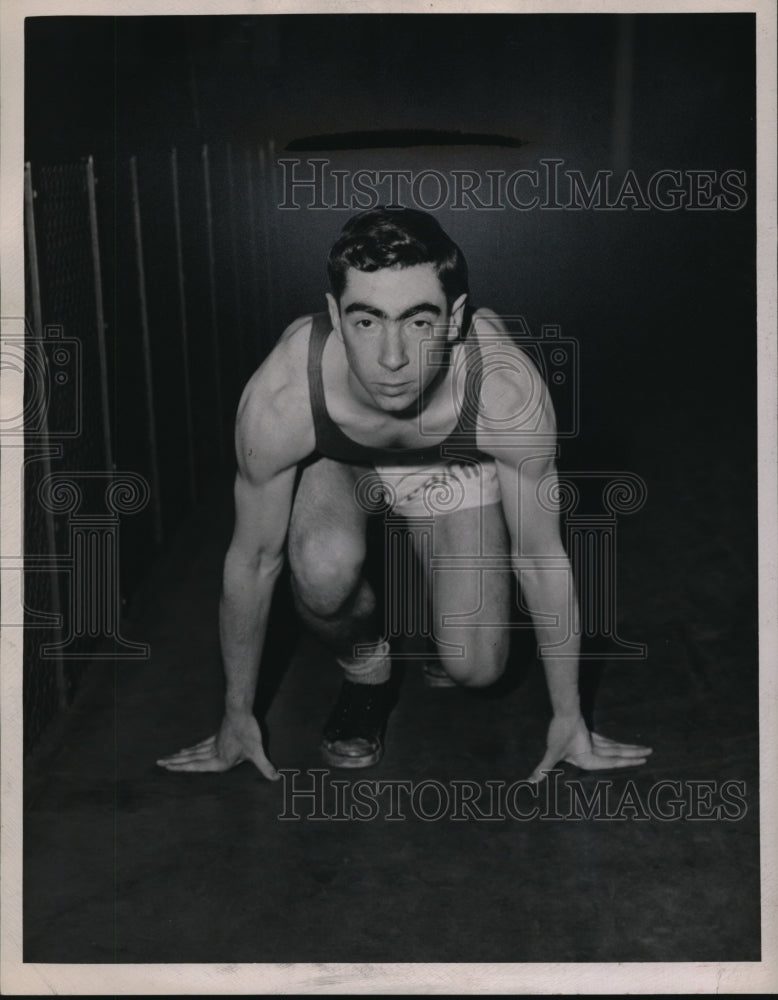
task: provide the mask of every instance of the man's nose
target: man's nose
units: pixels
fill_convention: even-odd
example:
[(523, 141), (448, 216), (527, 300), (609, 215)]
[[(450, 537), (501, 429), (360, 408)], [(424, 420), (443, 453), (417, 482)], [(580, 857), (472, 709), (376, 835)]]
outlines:
[(379, 362), (382, 366), (390, 371), (396, 371), (408, 364), (409, 358), (401, 331), (398, 327), (388, 327), (385, 331), (381, 343), (381, 349), (379, 357)]

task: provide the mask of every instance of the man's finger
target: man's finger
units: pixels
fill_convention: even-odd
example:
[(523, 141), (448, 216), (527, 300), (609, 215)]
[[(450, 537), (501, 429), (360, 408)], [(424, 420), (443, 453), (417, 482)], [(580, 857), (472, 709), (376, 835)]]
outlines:
[(262, 750), (258, 750), (251, 758), (252, 761), (265, 778), (272, 781), (276, 781), (280, 779), (280, 774), (268, 759)]
[(193, 748), (183, 750), (164, 758), (158, 759), (157, 763), (161, 765), (171, 762), (179, 763), (207, 759), (217, 755), (214, 748), (210, 747), (195, 751)]
[(204, 748), (213, 747), (216, 741), (216, 735), (214, 734), (198, 743), (187, 749), (193, 751), (200, 750)]
[(213, 752), (216, 739), (214, 735), (190, 747), (181, 749), (178, 751), (163, 758), (158, 759), (156, 763), (161, 764), (168, 761), (190, 759), (195, 759)]
[(158, 761), (157, 763), (167, 770), (174, 772), (196, 772), (200, 773), (209, 772), (221, 772), (227, 770), (231, 765), (227, 764), (222, 758), (216, 757), (212, 757), (207, 759), (187, 760), (179, 760), (171, 759), (167, 762)]
[(564, 761), (585, 770), (605, 770), (618, 768), (639, 766), (646, 763), (647, 757), (609, 757), (592, 754), (576, 758), (570, 757), (565, 757)]
[(180, 752), (156, 760), (156, 764), (164, 767), (170, 764), (177, 764), (186, 762), (192, 759), (190, 753), (186, 751), (178, 751)]
[(526, 780), (533, 783), (538, 783), (546, 778), (546, 772), (553, 770), (558, 761), (555, 756), (547, 754), (540, 763)]
[(645, 753), (652, 753), (652, 748), (636, 744), (628, 744), (617, 742), (594, 732), (591, 733), (592, 742), (595, 747), (605, 747), (624, 748), (641, 750)]
[(594, 755), (611, 758), (622, 757), (628, 758), (645, 757), (650, 755), (651, 751), (644, 748), (628, 746), (629, 745), (612, 747), (599, 745), (594, 748)]
[(174, 755), (179, 761), (188, 760), (192, 761), (206, 759), (219, 755), (214, 744), (206, 747), (196, 748), (189, 748)]

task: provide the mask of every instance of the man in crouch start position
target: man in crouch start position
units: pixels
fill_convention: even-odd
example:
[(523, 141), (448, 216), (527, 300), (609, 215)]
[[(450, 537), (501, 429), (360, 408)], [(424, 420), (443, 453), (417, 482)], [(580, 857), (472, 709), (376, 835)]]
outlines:
[[(220, 640), (226, 678), (225, 713), (217, 735), (157, 762), (171, 771), (222, 771), (248, 759), (270, 780), (279, 775), (265, 753), (253, 705), (272, 595), (288, 547), (295, 603), (304, 622), (333, 649), (345, 674), (340, 697), (326, 724), (321, 749), (329, 765), (347, 768), (367, 767), (379, 761), (389, 706), (390, 648), (381, 638), (375, 596), (363, 573), (367, 521), (379, 482), (394, 515), (406, 515), (415, 548), (427, 572), (439, 666), (437, 681), (484, 687), (500, 678), (506, 663), (515, 574), (539, 641), (552, 710), (545, 753), (529, 778), (538, 781), (561, 760), (591, 770), (642, 764), (651, 752), (649, 748), (618, 743), (589, 731), (580, 711), (578, 680), (578, 610), (555, 507), (555, 419), (547, 389), (531, 360), (512, 340), (494, 312), (469, 310), (467, 265), (461, 251), (432, 216), (416, 210), (379, 208), (359, 214), (347, 223), (329, 255), (328, 312), (293, 322), (243, 391), (236, 422), (235, 530), (225, 560), (220, 608)], [(443, 571), (431, 567), (419, 517), (433, 520), (434, 556), (451, 562)]]

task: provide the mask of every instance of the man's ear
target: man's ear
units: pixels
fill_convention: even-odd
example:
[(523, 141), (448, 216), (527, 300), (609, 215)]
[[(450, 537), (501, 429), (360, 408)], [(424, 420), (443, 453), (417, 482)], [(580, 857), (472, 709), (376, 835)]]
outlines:
[(342, 338), (340, 319), (339, 307), (337, 302), (332, 294), (328, 292), (326, 295), (327, 304), (332, 327), (338, 336)]
[(456, 339), (459, 335), (463, 320), (464, 309), (467, 299), (467, 293), (462, 293), (454, 302), (450, 310), (449, 329), (447, 336), (448, 341)]

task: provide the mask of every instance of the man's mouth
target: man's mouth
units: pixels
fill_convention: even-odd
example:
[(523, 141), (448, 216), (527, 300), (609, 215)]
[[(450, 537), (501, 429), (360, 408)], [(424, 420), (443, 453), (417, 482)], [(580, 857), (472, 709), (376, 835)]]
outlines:
[(401, 383), (376, 383), (377, 387), (382, 394), (391, 395), (399, 395), (406, 391), (412, 383), (406, 381)]

